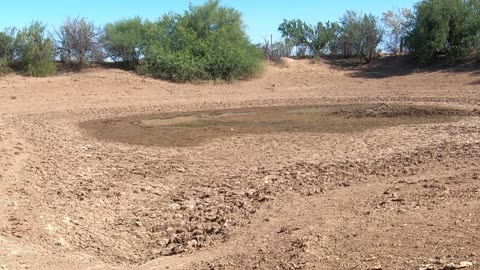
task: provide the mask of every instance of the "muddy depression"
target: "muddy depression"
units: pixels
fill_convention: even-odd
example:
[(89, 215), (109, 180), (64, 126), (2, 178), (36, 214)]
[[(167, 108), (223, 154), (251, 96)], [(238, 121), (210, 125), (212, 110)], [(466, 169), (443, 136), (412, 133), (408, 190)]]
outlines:
[(80, 123), (81, 127), (98, 139), (132, 144), (153, 145), (168, 147), (182, 147), (193, 146), (217, 138), (227, 138), (244, 134), (256, 134), (290, 132), (317, 133), (347, 133), (360, 132), (368, 129), (411, 124), (437, 123), (454, 121), (463, 116), (468, 116), (477, 113), (438, 107), (377, 104), (355, 104), (353, 105), (343, 105), (264, 107), (180, 113), (171, 113), (143, 115), (129, 117), (93, 120)]

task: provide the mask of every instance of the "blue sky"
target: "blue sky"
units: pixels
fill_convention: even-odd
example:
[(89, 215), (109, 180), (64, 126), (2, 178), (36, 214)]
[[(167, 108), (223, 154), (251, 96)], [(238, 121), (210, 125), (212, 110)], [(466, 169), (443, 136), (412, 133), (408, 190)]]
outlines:
[[(0, 10), (0, 29), (10, 26), (23, 26), (34, 20), (39, 20), (45, 23), (52, 29), (57, 26), (68, 17), (85, 17), (99, 25), (127, 17), (140, 16), (147, 19), (153, 20), (170, 11), (181, 12), (188, 8), (190, 2), (196, 5), (204, 3), (205, 0), (98, 0), (81, 0), (77, 1), (65, 0), (2, 0), (2, 6)], [(310, 0), (222, 0), (222, 4), (236, 9), (242, 12), (247, 32), (253, 42), (262, 42), (264, 37), (268, 37), (272, 34), (275, 40), (279, 38), (277, 28), (284, 18), (290, 19), (299, 18), (313, 24), (319, 21), (336, 20), (348, 9), (369, 12), (379, 16), (386, 10), (396, 7), (406, 7), (411, 8), (417, 0), (332, 0), (328, 1)]]

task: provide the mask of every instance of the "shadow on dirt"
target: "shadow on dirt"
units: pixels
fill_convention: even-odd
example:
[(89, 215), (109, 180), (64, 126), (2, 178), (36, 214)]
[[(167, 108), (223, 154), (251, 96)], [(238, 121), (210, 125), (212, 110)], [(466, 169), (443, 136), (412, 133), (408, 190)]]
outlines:
[(99, 63), (98, 66), (109, 69), (118, 69), (126, 71), (135, 71), (135, 68), (127, 63), (121, 62), (102, 62), (104, 63)]
[(475, 81), (469, 84), (470, 85), (480, 85), (480, 80), (476, 80), (478, 81)]
[[(473, 63), (461, 64), (453, 67), (442, 63), (438, 63), (425, 67), (420, 67), (415, 64), (408, 55), (404, 55), (400, 56), (388, 56), (377, 59), (367, 65), (362, 59), (349, 59), (329, 58), (325, 58), (326, 63), (332, 66), (344, 70), (354, 71), (351, 74), (352, 77), (361, 78), (380, 79), (392, 77), (403, 76), (416, 73), (445, 72), (446, 73), (461, 73), (470, 72), (474, 75), (480, 76), (480, 63)], [(480, 80), (471, 84), (480, 84)]]

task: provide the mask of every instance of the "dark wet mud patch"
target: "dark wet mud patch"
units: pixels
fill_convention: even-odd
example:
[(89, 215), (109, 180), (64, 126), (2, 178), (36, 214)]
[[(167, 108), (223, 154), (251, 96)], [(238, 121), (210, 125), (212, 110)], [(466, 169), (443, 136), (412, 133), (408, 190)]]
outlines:
[(360, 108), (352, 110), (341, 110), (336, 114), (350, 116), (359, 118), (364, 117), (386, 117), (390, 118), (397, 117), (425, 117), (448, 116), (476, 116), (480, 115), (480, 111), (476, 110), (471, 111), (467, 111), (455, 109), (438, 107), (418, 106), (404, 106), (384, 104), (379, 104), (379, 105), (368, 107), (370, 108)]
[(437, 123), (454, 121), (461, 117), (479, 113), (445, 108), (379, 104), (371, 105), (356, 105), (299, 106), (291, 107), (267, 107), (209, 111), (142, 115), (122, 118), (100, 119), (80, 123), (81, 127), (98, 139), (122, 142), (131, 144), (154, 145), (169, 147), (181, 147), (197, 145), (215, 138), (226, 138), (240, 136), (245, 134), (288, 133), (345, 133), (360, 132), (368, 129), (413, 124)]

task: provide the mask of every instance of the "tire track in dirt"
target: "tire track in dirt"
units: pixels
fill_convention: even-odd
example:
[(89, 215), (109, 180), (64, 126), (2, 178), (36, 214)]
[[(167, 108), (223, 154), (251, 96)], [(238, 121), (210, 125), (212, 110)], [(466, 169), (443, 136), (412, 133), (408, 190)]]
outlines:
[[(7, 269), (12, 267), (20, 269), (26, 267), (24, 257), (34, 257), (35, 250), (27, 245), (21, 244), (21, 237), (28, 233), (30, 227), (25, 216), (26, 212), (20, 212), (23, 207), (22, 203), (28, 200), (26, 196), (23, 192), (23, 185), (28, 184), (29, 180), (22, 179), (22, 171), (30, 155), (29, 150), (29, 146), (15, 128), (11, 126), (3, 115), (0, 120), (0, 195), (0, 269)], [(9, 265), (9, 267), (1, 268), (3, 264)]]
[(0, 186), (0, 206), (2, 211), (0, 211), (0, 231), (2, 227), (10, 227), (12, 222), (16, 222), (14, 217), (12, 217), (16, 209), (17, 203), (15, 198), (15, 194), (19, 187), (17, 185), (22, 182), (19, 178), (21, 177), (20, 174), (29, 156), (28, 149), (29, 147), (14, 128), (8, 125), (4, 119), (0, 117), (0, 169), (0, 180), (2, 184)]
[(88, 263), (93, 260), (84, 254), (71, 253), (67, 256), (54, 252), (50, 249), (32, 243), (24, 239), (29, 238), (38, 230), (38, 222), (43, 217), (36, 211), (35, 204), (31, 203), (31, 195), (28, 191), (30, 185), (35, 185), (35, 181), (25, 175), (25, 169), (31, 161), (33, 147), (14, 125), (19, 123), (1, 115), (0, 120), (0, 269), (4, 270), (25, 269), (29, 268), (50, 270), (55, 269), (59, 270), (68, 268), (73, 270), (92, 269), (114, 269), (102, 263)]

